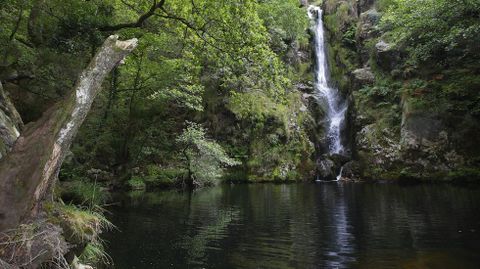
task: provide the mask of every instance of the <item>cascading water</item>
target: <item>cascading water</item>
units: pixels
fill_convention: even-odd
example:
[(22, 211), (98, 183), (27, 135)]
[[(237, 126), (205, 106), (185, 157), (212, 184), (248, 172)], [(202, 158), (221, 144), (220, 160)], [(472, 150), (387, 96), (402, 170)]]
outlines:
[(308, 15), (313, 23), (314, 40), (316, 64), (315, 77), (315, 89), (314, 96), (317, 102), (325, 109), (327, 120), (326, 129), (327, 133), (326, 136), (328, 148), (330, 154), (342, 154), (345, 150), (341, 140), (341, 133), (343, 124), (345, 120), (345, 116), (347, 108), (347, 104), (340, 99), (337, 89), (329, 85), (328, 76), (328, 67), (326, 58), (324, 34), (324, 30), (322, 18), (323, 12), (319, 7), (313, 6), (308, 7)]

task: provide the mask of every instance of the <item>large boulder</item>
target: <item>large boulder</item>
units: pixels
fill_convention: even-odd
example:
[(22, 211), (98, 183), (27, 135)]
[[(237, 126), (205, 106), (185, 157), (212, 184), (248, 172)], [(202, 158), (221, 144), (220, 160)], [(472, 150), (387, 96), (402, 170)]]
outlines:
[(337, 180), (337, 176), (340, 174), (341, 167), (349, 161), (349, 158), (343, 155), (339, 154), (323, 154), (317, 161), (317, 171), (318, 179), (323, 180), (330, 181)]
[(363, 12), (372, 8), (377, 0), (357, 0), (358, 4), (358, 8), (360, 12)]
[(363, 40), (371, 38), (378, 34), (379, 32), (376, 26), (377, 26), (381, 18), (381, 14), (374, 9), (372, 9), (365, 12), (360, 15), (359, 26), (358, 30), (357, 35), (358, 38), (363, 41)]
[(358, 69), (357, 69), (352, 72), (353, 78), (354, 88), (358, 89), (365, 85), (370, 85), (374, 83), (375, 81), (375, 76), (370, 67), (366, 67)]
[(356, 161), (350, 161), (343, 165), (341, 169), (341, 179), (344, 180), (358, 181), (361, 179), (360, 175), (361, 171), (360, 168), (360, 164)]
[(336, 176), (337, 176), (336, 172), (336, 168), (335, 164), (332, 160), (328, 159), (319, 159), (317, 162), (317, 167), (318, 179), (322, 180), (331, 181), (336, 180)]
[(465, 160), (455, 149), (451, 140), (448, 128), (443, 120), (443, 116), (426, 108), (420, 109), (414, 107), (412, 98), (404, 98), (403, 102), (403, 106), (401, 130), (401, 138), (402, 156), (406, 163), (419, 168), (410, 172), (421, 178), (432, 174), (447, 173), (465, 164)]
[(398, 65), (400, 63), (401, 57), (400, 52), (391, 45), (383, 40), (380, 40), (375, 46), (375, 51), (376, 61), (378, 65), (379, 66), (385, 70), (388, 71), (394, 70)]
[(400, 150), (401, 148), (398, 141), (398, 138), (392, 130), (386, 127), (379, 127), (377, 122), (364, 126), (357, 132), (356, 137), (355, 145), (357, 152), (357, 158), (359, 162), (361, 174), (363, 178), (380, 179), (386, 179), (390, 177), (389, 172), (392, 171), (396, 164), (401, 161)]
[(402, 127), (402, 143), (407, 147), (417, 147), (421, 145), (427, 145), (434, 141), (438, 140), (440, 134), (444, 129), (444, 127), (441, 119), (439, 116), (432, 113), (424, 112), (415, 112), (407, 115), (403, 114)]
[(406, 149), (416, 149), (422, 146), (427, 146), (440, 139), (440, 133), (446, 129), (442, 121), (441, 116), (434, 112), (423, 109), (414, 108), (414, 98), (404, 97), (402, 101), (402, 111), (401, 134), (402, 140), (401, 138), (402, 146)]
[[(312, 82), (309, 81), (305, 83), (297, 83), (295, 86), (296, 89), (301, 92), (305, 93), (310, 94), (314, 93), (314, 87)], [(308, 95), (305, 95), (305, 97), (308, 97)]]

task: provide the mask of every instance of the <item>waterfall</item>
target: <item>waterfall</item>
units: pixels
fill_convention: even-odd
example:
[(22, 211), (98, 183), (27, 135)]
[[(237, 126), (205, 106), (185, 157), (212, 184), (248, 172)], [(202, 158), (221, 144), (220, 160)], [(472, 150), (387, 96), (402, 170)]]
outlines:
[(342, 166), (340, 170), (339, 174), (336, 178), (337, 182), (338, 181), (342, 180), (342, 176), (344, 167)]
[(314, 96), (319, 105), (323, 107), (326, 113), (327, 120), (326, 129), (326, 138), (329, 151), (330, 154), (342, 154), (345, 150), (341, 140), (341, 134), (347, 108), (346, 102), (342, 101), (340, 97), (337, 89), (329, 85), (328, 76), (328, 65), (326, 57), (324, 34), (324, 30), (322, 18), (323, 11), (319, 7), (313, 6), (308, 7), (308, 17), (312, 20), (314, 36), (315, 56), (316, 60)]

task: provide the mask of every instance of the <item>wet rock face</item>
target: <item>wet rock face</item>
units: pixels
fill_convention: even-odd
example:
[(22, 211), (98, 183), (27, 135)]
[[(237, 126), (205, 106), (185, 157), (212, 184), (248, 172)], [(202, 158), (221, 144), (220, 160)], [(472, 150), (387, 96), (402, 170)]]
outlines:
[(413, 144), (417, 145), (422, 144), (422, 141), (434, 141), (438, 139), (440, 132), (445, 129), (441, 120), (438, 116), (431, 113), (421, 112), (416, 112), (404, 117), (402, 124), (402, 137), (405, 145)]
[(340, 171), (344, 165), (350, 161), (349, 157), (339, 154), (323, 154), (317, 161), (317, 171), (318, 179), (323, 180), (330, 181), (337, 180), (337, 176), (339, 175)]
[(331, 181), (336, 180), (336, 168), (335, 164), (332, 160), (328, 159), (322, 159), (317, 161), (317, 170), (319, 179), (324, 180)]
[(362, 122), (358, 120), (366, 110), (359, 110), (356, 122), (358, 129), (355, 142), (356, 155), (354, 159), (358, 160), (361, 179), (383, 179), (396, 180), (400, 179), (435, 180), (446, 178), (451, 172), (466, 165), (466, 159), (456, 150), (452, 138), (451, 131), (444, 122), (442, 116), (425, 109), (413, 109), (409, 104), (409, 100), (403, 100), (401, 128), (390, 124), (381, 123), (378, 121)]
[(409, 100), (403, 100), (404, 105), (402, 118), (401, 135), (402, 156), (407, 164), (419, 166), (423, 170), (430, 173), (439, 172), (447, 173), (451, 170), (463, 165), (465, 160), (462, 156), (457, 153), (453, 144), (447, 127), (444, 123), (441, 116), (431, 111), (421, 110), (416, 110), (412, 109)]
[(351, 180), (355, 181), (360, 180), (359, 176), (361, 171), (360, 168), (360, 164), (356, 161), (350, 161), (343, 165), (341, 177), (342, 180)]
[(392, 131), (386, 128), (379, 130), (374, 123), (363, 127), (357, 135), (356, 143), (358, 154), (358, 158), (362, 165), (362, 169), (366, 172), (365, 176), (370, 177), (378, 176), (371, 172), (379, 172), (386, 171), (392, 168), (395, 164), (401, 160), (401, 156), (400, 152), (401, 148), (398, 139)]
[(303, 83), (297, 83), (295, 86), (296, 89), (301, 92), (308, 94), (312, 94), (314, 91), (314, 87), (312, 82), (310, 81)]

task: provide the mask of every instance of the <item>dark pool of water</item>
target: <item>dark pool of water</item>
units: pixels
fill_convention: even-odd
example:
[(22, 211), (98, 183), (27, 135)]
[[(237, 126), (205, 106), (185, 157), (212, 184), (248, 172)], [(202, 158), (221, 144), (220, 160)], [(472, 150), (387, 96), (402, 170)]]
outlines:
[(274, 185), (270, 184), (242, 185), (225, 185), (198, 191), (192, 194), (175, 192), (132, 193), (122, 198), (121, 205), (111, 208), (111, 221), (120, 229), (105, 236), (108, 242), (107, 250), (118, 268), (307, 268), (480, 268), (480, 189), (441, 185), (402, 186), (387, 184), (349, 184), (333, 183), (313, 184)]

